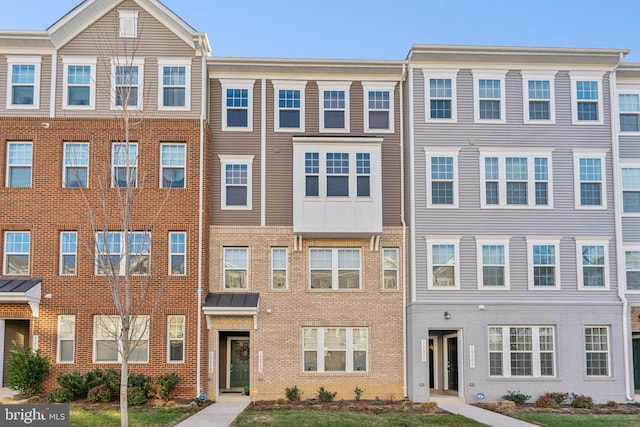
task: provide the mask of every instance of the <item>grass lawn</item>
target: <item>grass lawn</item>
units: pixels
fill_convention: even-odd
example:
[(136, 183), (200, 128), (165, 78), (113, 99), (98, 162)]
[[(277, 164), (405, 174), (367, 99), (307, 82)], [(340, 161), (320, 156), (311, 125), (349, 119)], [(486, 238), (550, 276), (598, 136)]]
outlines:
[[(163, 408), (141, 409), (133, 408), (129, 410), (129, 425), (132, 427), (159, 427), (172, 425), (192, 414), (183, 408), (175, 408)], [(70, 410), (70, 427), (120, 427), (120, 413), (118, 409), (95, 409), (87, 410), (81, 407), (72, 407)]]
[(564, 414), (542, 413), (521, 413), (514, 416), (526, 422), (536, 423), (542, 426), (555, 427), (573, 427), (577, 426), (584, 427), (636, 427), (640, 426), (640, 415), (633, 414), (625, 415), (606, 415), (584, 414)]

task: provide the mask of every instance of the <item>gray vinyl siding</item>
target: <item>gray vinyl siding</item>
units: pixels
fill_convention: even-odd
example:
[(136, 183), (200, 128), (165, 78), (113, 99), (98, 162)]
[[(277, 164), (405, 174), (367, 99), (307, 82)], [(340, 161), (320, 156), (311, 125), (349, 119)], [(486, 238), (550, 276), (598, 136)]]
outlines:
[[(620, 160), (633, 161), (640, 165), (640, 135), (622, 135), (618, 137), (619, 143)], [(622, 212), (622, 233), (623, 243), (630, 244), (640, 244), (640, 217), (626, 216)], [(625, 168), (625, 163), (621, 163), (621, 168)], [(621, 193), (624, 190), (620, 189)]]
[(631, 160), (637, 160), (640, 164), (640, 135), (620, 135), (618, 139), (619, 141), (619, 151), (620, 159)]

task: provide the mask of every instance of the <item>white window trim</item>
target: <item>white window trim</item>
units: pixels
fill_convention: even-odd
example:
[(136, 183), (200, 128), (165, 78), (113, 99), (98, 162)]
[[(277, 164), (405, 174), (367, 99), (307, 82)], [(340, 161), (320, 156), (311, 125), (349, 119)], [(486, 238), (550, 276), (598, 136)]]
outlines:
[[(167, 332), (166, 336), (167, 356), (167, 363), (174, 364), (184, 363), (186, 354), (186, 315), (167, 315)], [(182, 338), (170, 338), (170, 326), (172, 318), (182, 318)], [(183, 356), (181, 360), (171, 360), (171, 341), (182, 341), (182, 356)]]
[[(394, 248), (385, 247), (380, 251), (382, 256), (381, 265), (381, 285), (382, 283), (381, 289), (384, 291), (396, 291), (400, 289), (400, 271), (399, 248)], [(386, 268), (384, 264), (384, 251), (394, 251), (397, 265), (396, 268)], [(396, 288), (386, 288), (384, 283), (385, 279), (385, 271), (395, 271), (396, 277)]]
[[(117, 360), (99, 361), (97, 359), (97, 348), (96, 329), (98, 317), (103, 317), (110, 318), (113, 325), (121, 331), (121, 318), (117, 315), (93, 315), (93, 334), (92, 338), (93, 346), (93, 363), (99, 364), (120, 363), (122, 360), (122, 351), (120, 340), (114, 336), (108, 341), (115, 341), (117, 348)], [(146, 325), (142, 331), (138, 331), (138, 337), (135, 333), (135, 328), (129, 331), (132, 342), (141, 341), (146, 341), (147, 345), (146, 360), (140, 361), (129, 361), (130, 364), (142, 364), (149, 363), (149, 359), (151, 350), (150, 345), (151, 340), (150, 337), (150, 315), (132, 315), (131, 321), (133, 326), (138, 319), (146, 319)]]
[[(533, 150), (529, 149), (525, 151), (513, 150), (506, 152), (500, 148), (480, 148), (480, 178), (481, 208), (488, 209), (553, 209), (553, 203), (554, 199), (553, 190), (553, 161), (552, 156), (554, 149), (546, 149)], [(514, 157), (527, 157), (527, 163), (528, 176), (527, 185), (527, 205), (519, 205), (507, 204), (506, 189), (506, 170), (505, 166), (506, 158), (511, 158)], [(488, 157), (497, 157), (499, 164), (499, 178), (498, 182), (499, 200), (499, 204), (486, 204), (486, 185), (485, 160)], [(548, 205), (535, 205), (535, 158), (546, 158), (548, 170), (547, 191)]]
[[(7, 81), (6, 104), (6, 109), (40, 109), (40, 91), (41, 67), (42, 57), (31, 57), (7, 56), (6, 58), (8, 70), (7, 71)], [(13, 65), (34, 65), (34, 81), (33, 85), (34, 89), (33, 98), (33, 104), (13, 104), (12, 101), (13, 86), (12, 82), (13, 70)]]
[[(18, 230), (13, 230), (9, 231), (5, 231), (4, 236), (4, 240), (3, 271), (5, 275), (12, 276), (28, 276), (31, 271), (30, 266), (32, 258), (31, 255), (32, 244), (31, 233), (30, 231)], [(28, 258), (27, 263), (27, 272), (23, 274), (9, 273), (8, 268), (9, 268), (8, 257), (10, 255), (24, 255), (26, 252), (9, 252), (7, 248), (8, 241), (7, 236), (10, 233), (27, 233), (29, 236), (29, 250), (26, 254)]]
[[(461, 288), (460, 279), (460, 269), (461, 265), (460, 260), (460, 242), (461, 236), (429, 236), (425, 236), (427, 248), (427, 290), (443, 290), (441, 291), (458, 290)], [(433, 283), (433, 251), (432, 249), (434, 245), (453, 245), (454, 247), (455, 262), (454, 267), (454, 286), (438, 286)]]
[[(221, 288), (228, 291), (233, 290), (246, 291), (250, 289), (250, 263), (251, 261), (249, 248), (240, 246), (223, 246), (222, 249), (222, 255), (221, 259), (222, 263), (221, 268), (222, 275), (221, 280), (222, 281)], [(246, 286), (237, 288), (235, 287), (227, 287), (226, 280), (226, 249), (240, 249), (246, 251), (246, 256), (247, 264), (245, 269), (246, 273)], [(242, 270), (240, 269), (234, 269), (237, 270)]]
[[(305, 96), (305, 92), (307, 81), (272, 80), (274, 95), (274, 132), (305, 132), (305, 109), (306, 105)], [(280, 128), (279, 90), (296, 90), (300, 91), (300, 105), (299, 114), (300, 126), (296, 128), (290, 127)], [(223, 122), (223, 126), (226, 125), (226, 114)], [(223, 95), (226, 101), (225, 91), (223, 89)], [(250, 98), (249, 104), (252, 103)], [(236, 130), (234, 129), (226, 129), (229, 130)]]
[[(288, 269), (289, 252), (287, 247), (279, 247), (275, 246), (271, 247), (270, 266), (271, 267), (270, 271), (271, 275), (270, 279), (271, 285), (271, 290), (279, 291), (283, 291), (288, 289), (289, 268)], [(285, 273), (285, 284), (284, 288), (275, 288), (273, 279), (274, 275), (273, 274), (275, 270), (282, 270), (281, 268), (275, 269), (273, 261), (273, 254), (275, 250), (281, 250), (285, 251), (285, 265), (284, 269)]]
[[(96, 71), (97, 57), (62, 57), (63, 65), (63, 79), (62, 102), (62, 110), (94, 110), (96, 105)], [(89, 84), (90, 88), (89, 105), (81, 106), (83, 105), (68, 105), (68, 67), (73, 65), (82, 66), (90, 66), (90, 82)]]
[[(606, 159), (607, 151), (606, 149), (595, 149), (591, 150), (587, 149), (573, 149), (574, 183), (574, 191), (575, 209), (584, 210), (602, 210), (607, 208), (607, 199), (608, 197), (606, 181), (607, 169)], [(581, 205), (581, 195), (580, 186), (581, 182), (580, 177), (580, 159), (588, 159), (586, 158), (601, 159), (601, 169), (602, 173), (601, 180), (601, 205)]]
[[(510, 267), (509, 250), (510, 237), (500, 236), (476, 236), (477, 272), (477, 285), (479, 290), (510, 290)], [(504, 286), (494, 286), (484, 285), (483, 262), (483, 257), (482, 248), (486, 245), (500, 245), (504, 247)]]
[[(632, 294), (640, 294), (640, 288), (636, 289), (628, 289), (627, 274), (628, 271), (626, 265), (626, 252), (640, 252), (640, 246), (639, 242), (634, 244), (624, 244), (622, 252), (623, 256), (622, 257), (622, 262), (624, 266), (624, 273), (623, 277), (624, 283), (624, 287), (627, 293)], [(636, 269), (631, 271), (637, 271)]]
[[(437, 70), (423, 69), (425, 92), (425, 122), (440, 123), (457, 123), (457, 75), (459, 71), (458, 69), (439, 69)], [(452, 92), (451, 103), (451, 118), (431, 118), (431, 111), (430, 80), (432, 79), (447, 79), (451, 80), (451, 88)]]
[[(557, 371), (556, 328), (551, 325), (489, 325), (489, 328), (502, 328), (502, 375), (489, 375), (490, 378), (504, 378), (506, 377), (518, 379), (535, 378), (555, 378), (558, 376)], [(533, 375), (528, 376), (522, 375), (511, 375), (511, 361), (510, 328), (530, 328), (532, 331), (532, 347), (531, 351), (532, 355), (532, 371)], [(540, 356), (541, 352), (540, 347), (540, 328), (551, 328), (553, 332), (553, 375), (541, 375)], [(487, 361), (490, 361), (490, 353), (498, 353), (498, 351), (491, 351), (488, 345)], [(487, 328), (487, 339), (489, 336), (489, 332)]]
[[(305, 373), (350, 374), (368, 373), (370, 370), (370, 359), (371, 355), (370, 344), (370, 335), (368, 327), (358, 327), (329, 326), (325, 327), (306, 327), (302, 329), (302, 372)], [(324, 361), (325, 343), (324, 337), (326, 329), (345, 329), (345, 371), (326, 371), (324, 368)], [(353, 370), (353, 357), (354, 351), (361, 351), (354, 349), (353, 342), (353, 329), (365, 329), (367, 332), (366, 351), (366, 369), (362, 371)], [(316, 361), (317, 369), (314, 371), (304, 371), (304, 355), (305, 351), (316, 351)], [(316, 347), (315, 350), (304, 348), (304, 331), (307, 329), (316, 329)]]
[[(553, 124), (556, 122), (555, 103), (555, 78), (556, 72), (545, 72), (541, 71), (537, 72), (531, 71), (522, 71), (523, 97), (523, 122), (526, 124)], [(547, 120), (536, 120), (530, 119), (530, 101), (540, 101), (538, 100), (531, 100), (529, 97), (528, 81), (548, 81), (550, 94), (549, 103), (549, 112), (550, 118)]]
[[(311, 259), (311, 252), (314, 250), (327, 250), (331, 251), (332, 258), (331, 267), (332, 276), (331, 283), (331, 288), (312, 288), (311, 272), (316, 269), (312, 270), (310, 260), (308, 264), (308, 289), (311, 291), (317, 291), (321, 292), (332, 291), (346, 292), (353, 291), (359, 291), (363, 290), (363, 266), (362, 249), (358, 247), (311, 247), (308, 252), (309, 260)], [(359, 257), (358, 280), (359, 278), (358, 288), (339, 288), (339, 250), (357, 250)], [(353, 271), (355, 269), (347, 269)]]
[[(584, 325), (583, 330), (583, 337), (584, 363), (584, 369), (585, 377), (589, 379), (600, 378), (609, 378), (612, 376), (611, 355), (611, 329), (609, 325), (596, 325), (590, 324), (588, 325)], [(587, 358), (586, 357), (588, 352), (586, 348), (586, 328), (602, 328), (606, 329), (607, 333), (607, 375), (592, 375), (587, 373), (587, 365), (586, 367)], [(603, 351), (589, 351), (589, 353), (603, 353)]]
[[(459, 208), (459, 188), (458, 159), (460, 148), (438, 147), (425, 147), (424, 150), (426, 161), (426, 208), (444, 209)], [(431, 159), (434, 157), (453, 157), (453, 204), (434, 204), (432, 201), (432, 189), (431, 185), (432, 181)]]
[[(221, 163), (221, 210), (252, 210), (252, 188), (253, 184), (252, 179), (253, 178), (252, 171), (252, 165), (254, 157), (253, 155), (218, 155)], [(226, 188), (227, 190), (226, 181), (226, 166), (230, 164), (243, 164), (247, 165), (247, 205), (243, 206), (237, 205), (226, 205)]]
[[(62, 276), (78, 276), (78, 235), (77, 231), (60, 231), (60, 246), (59, 269), (59, 274)], [(63, 234), (74, 234), (76, 238), (76, 252), (63, 252)], [(63, 257), (66, 255), (74, 255), (76, 260), (75, 265), (75, 273), (70, 274), (64, 272), (64, 262)]]
[[(363, 91), (364, 115), (364, 133), (371, 133), (381, 134), (385, 133), (393, 133), (395, 127), (394, 91), (396, 86), (396, 82), (362, 82)], [(371, 91), (380, 91), (389, 93), (389, 107), (388, 111), (389, 117), (389, 129), (372, 129), (369, 125), (369, 115), (370, 114), (368, 93)], [(381, 110), (373, 110), (376, 111), (383, 111)]]
[[(160, 168), (159, 184), (159, 188), (170, 189), (187, 189), (187, 146), (185, 143), (177, 142), (162, 142), (160, 145), (159, 155), (160, 159), (159, 169)], [(176, 169), (180, 167), (180, 166), (176, 165), (163, 166), (162, 161), (163, 160), (162, 153), (162, 148), (165, 146), (183, 146), (185, 155), (184, 159), (184, 163), (181, 167), (184, 169), (184, 187), (166, 187), (162, 184), (164, 183), (163, 174), (165, 168), (172, 169)]]
[[(347, 81), (318, 81), (317, 84), (318, 88), (319, 108), (319, 132), (324, 133), (350, 133), (350, 87), (353, 82)], [(324, 105), (324, 91), (344, 91), (345, 97), (344, 120), (344, 128), (325, 128), (325, 119), (324, 114), (325, 110)]]
[[(134, 185), (131, 186), (131, 188), (136, 188), (140, 186), (139, 177), (139, 168), (138, 163), (140, 155), (138, 144), (137, 142), (113, 142), (111, 148), (111, 188), (126, 188), (124, 187), (120, 187), (116, 185), (116, 168), (124, 168), (126, 167), (135, 168), (135, 174)], [(135, 147), (136, 152), (135, 161), (133, 164), (127, 164), (127, 162), (123, 165), (116, 165), (114, 161), (114, 157), (116, 146), (123, 146), (126, 152), (126, 145), (129, 145), (129, 152), (131, 151), (131, 147)], [(129, 157), (129, 153), (125, 153), (128, 162)]]
[[(191, 59), (176, 59), (158, 58), (158, 111), (191, 111)], [(163, 80), (163, 71), (164, 67), (185, 67), (185, 106), (165, 106), (163, 92), (164, 87)]]
[[(58, 315), (57, 337), (56, 363), (61, 364), (73, 364), (75, 361), (75, 353), (76, 335), (75, 331), (76, 315)], [(61, 338), (61, 330), (62, 322), (63, 318), (68, 318), (73, 320), (74, 328), (73, 334), (73, 338)], [(73, 341), (72, 357), (72, 361), (64, 360), (66, 361), (61, 360), (61, 347), (62, 341)]]
[[(619, 133), (623, 135), (640, 135), (640, 125), (638, 131), (622, 131), (620, 124), (620, 116), (624, 113), (620, 111), (619, 95), (636, 95), (640, 98), (640, 88), (619, 88), (615, 94), (616, 98), (615, 98), (617, 109), (616, 125)], [(640, 109), (637, 114), (640, 116)], [(627, 114), (631, 114), (628, 111)]]
[[(255, 80), (220, 79), (222, 89), (221, 94), (221, 109), (222, 115), (221, 130), (223, 131), (248, 132), (253, 132), (253, 103), (254, 105), (253, 91)], [(243, 89), (247, 90), (248, 101), (247, 110), (247, 127), (231, 126), (227, 126), (227, 98), (226, 91), (229, 89)], [(301, 105), (302, 103), (302, 92), (301, 94)], [(301, 124), (302, 122), (302, 113), (301, 115)]]
[(65, 142), (63, 145), (63, 156), (62, 181), (62, 186), (65, 188), (78, 188), (76, 187), (68, 187), (66, 183), (66, 171), (67, 167), (78, 167), (75, 165), (66, 165), (66, 145), (87, 145), (88, 160), (86, 168), (87, 168), (87, 187), (79, 187), (82, 188), (88, 188), (89, 186), (90, 172), (89, 174), (90, 152), (90, 146), (88, 142), (77, 141), (79, 142)]
[[(506, 85), (505, 83), (507, 70), (472, 70), (473, 75), (474, 95), (474, 123), (506, 123)], [(500, 103), (500, 119), (480, 119), (480, 112), (479, 80), (500, 80), (500, 88), (501, 98), (499, 99)]]
[[(119, 16), (119, 38), (137, 38), (138, 26), (138, 11), (130, 10), (118, 10)], [(131, 23), (131, 27), (126, 26), (129, 21)]]
[[(586, 238), (575, 238), (576, 248), (577, 276), (578, 290), (587, 291), (602, 291), (610, 289), (609, 262), (609, 238), (588, 237)], [(603, 246), (604, 250), (604, 263), (603, 267), (604, 281), (604, 286), (600, 287), (590, 286), (584, 286), (584, 276), (582, 270), (583, 266), (582, 251), (582, 246)]]
[[(187, 233), (184, 231), (173, 231), (169, 233), (168, 246), (168, 276), (187, 276), (187, 249), (188, 245), (187, 238)], [(172, 252), (171, 243), (171, 235), (178, 235), (183, 233), (185, 244), (185, 249), (183, 253), (177, 252)], [(171, 263), (171, 259), (172, 255), (180, 255), (184, 256), (184, 273), (173, 273), (171, 269), (172, 264)]]
[[(571, 89), (572, 121), (573, 125), (599, 125), (603, 124), (603, 81), (604, 73), (600, 72), (582, 72), (570, 71)], [(598, 120), (578, 120), (578, 115), (577, 82), (580, 81), (596, 81), (598, 84), (598, 97), (597, 108)]]
[[(622, 171), (625, 169), (640, 169), (640, 163), (633, 160), (625, 159), (619, 159), (620, 176), (622, 180)], [(636, 189), (625, 190), (624, 185), (621, 180), (622, 202), (622, 208), (620, 212), (621, 216), (626, 217), (640, 217), (640, 212), (624, 212), (624, 191), (640, 192), (640, 187)]]
[(117, 94), (116, 85), (116, 67), (138, 67), (137, 101), (137, 105), (129, 105), (125, 108), (128, 110), (143, 110), (144, 88), (144, 58), (136, 59), (120, 57), (120, 58), (111, 58), (111, 87), (110, 106), (111, 110), (123, 111), (125, 107), (116, 105)]
[[(6, 177), (5, 186), (8, 188), (33, 188), (33, 141), (8, 141), (6, 147), (6, 171), (5, 173)], [(11, 168), (16, 167), (26, 167), (28, 164), (24, 164), (18, 163), (14, 164), (10, 163), (9, 157), (10, 155), (10, 146), (16, 144), (27, 144), (31, 146), (31, 163), (27, 166), (29, 166), (30, 170), (30, 179), (28, 187), (12, 186), (10, 185), (11, 179)]]
[[(118, 276), (124, 276), (126, 267), (124, 257), (127, 250), (124, 239), (124, 232), (120, 231), (99, 231), (95, 233), (95, 253), (96, 259), (94, 270), (96, 276), (106, 276), (110, 274), (109, 270), (103, 273), (99, 273), (100, 263), (99, 258), (102, 254), (107, 255), (120, 255), (120, 262), (118, 272)], [(116, 234), (120, 235), (120, 253), (99, 252), (99, 245), (100, 239), (106, 239), (104, 246), (105, 250), (108, 251), (108, 234)], [(152, 268), (151, 264), (152, 260), (152, 246), (152, 235), (150, 231), (127, 231), (131, 235), (136, 234), (149, 235), (149, 248), (148, 252), (149, 264), (147, 273), (136, 273), (132, 272), (130, 276), (150, 276), (152, 273)], [(144, 252), (129, 252), (129, 256), (144, 255)], [(109, 265), (104, 265), (105, 270), (109, 268)]]
[[(525, 237), (527, 245), (527, 257), (528, 279), (528, 289), (535, 291), (561, 290), (560, 250), (561, 237), (555, 236), (535, 236), (533, 237)], [(533, 245), (538, 245), (555, 246), (555, 286), (534, 286), (534, 279)]]

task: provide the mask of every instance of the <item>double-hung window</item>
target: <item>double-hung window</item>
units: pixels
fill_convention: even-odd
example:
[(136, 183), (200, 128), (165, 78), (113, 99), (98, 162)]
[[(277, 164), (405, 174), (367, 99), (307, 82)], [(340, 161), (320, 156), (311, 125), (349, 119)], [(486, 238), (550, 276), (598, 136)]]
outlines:
[(315, 249), (310, 249), (309, 257), (310, 283), (310, 289), (361, 289), (361, 253), (360, 249), (354, 248), (332, 249)]
[(4, 245), (4, 275), (29, 275), (30, 257), (30, 232), (26, 231), (7, 231), (4, 236), (5, 240)]
[(550, 326), (490, 326), (488, 330), (489, 358), (489, 375), (500, 377), (555, 377), (555, 359), (554, 328)]
[(609, 370), (609, 357), (609, 327), (605, 326), (588, 326), (584, 328), (585, 334), (585, 348), (586, 370), (586, 376), (592, 376), (607, 377), (610, 375)]
[(573, 124), (603, 124), (602, 85), (602, 74), (589, 74), (577, 72), (570, 72), (571, 81), (572, 109), (572, 120)]
[(500, 123), (504, 123), (506, 111), (505, 104), (505, 80), (506, 72), (495, 71), (491, 72), (479, 71), (473, 71), (474, 78), (475, 108), (475, 122)]
[(623, 167), (622, 172), (623, 207), (623, 213), (640, 213), (640, 167)]
[(458, 148), (452, 149), (439, 148), (435, 149), (425, 148), (427, 183), (427, 208), (453, 208), (458, 207)]
[(129, 273), (133, 275), (148, 275), (150, 271), (149, 267), (150, 261), (150, 245), (151, 235), (147, 232), (128, 232), (127, 239), (128, 245), (125, 244), (125, 235), (121, 232), (98, 232), (96, 235), (96, 253), (97, 257), (96, 270), (96, 275), (124, 275), (126, 267), (126, 258), (129, 257)]
[(191, 106), (191, 101), (190, 97), (191, 89), (191, 64), (190, 60), (174, 59), (158, 59), (159, 74), (158, 97), (160, 110), (190, 110)]
[(126, 188), (132, 188), (137, 187), (138, 146), (138, 143), (114, 143), (112, 147), (112, 167), (113, 187)]
[(6, 182), (6, 187), (20, 187), (27, 188), (32, 186), (32, 152), (33, 146), (31, 142), (9, 142), (8, 146)]
[(626, 282), (626, 289), (636, 291), (640, 290), (640, 247), (625, 247), (625, 260)]
[(315, 152), (305, 152), (305, 196), (310, 197), (319, 196), (319, 153)]
[(221, 209), (248, 210), (252, 210), (252, 168), (253, 156), (239, 156), (219, 155), (221, 166), (222, 175), (221, 180)]
[(350, 128), (350, 98), (349, 94), (351, 82), (318, 82), (319, 97), (320, 103), (319, 109), (320, 113), (320, 132), (349, 132)]
[(163, 143), (160, 147), (161, 167), (161, 188), (185, 188), (186, 166), (186, 144)]
[(394, 290), (399, 289), (399, 274), (398, 249), (394, 248), (383, 248), (382, 253), (383, 260), (382, 261), (382, 266), (383, 290)]
[(606, 208), (607, 204), (606, 197), (607, 193), (606, 191), (605, 168), (606, 152), (602, 151), (584, 151), (574, 150), (574, 165), (575, 207), (577, 209), (597, 209)]
[(254, 80), (235, 80), (221, 79), (220, 81), (222, 88), (222, 130), (231, 131), (253, 131), (253, 94)]
[(640, 93), (623, 93), (619, 94), (620, 132), (640, 132)]
[(361, 327), (327, 327), (325, 328), (303, 328), (302, 334), (303, 346), (303, 363), (304, 371), (311, 372), (367, 372), (368, 332), (367, 328)]
[(111, 109), (126, 109), (133, 110), (142, 109), (143, 99), (143, 92), (144, 60), (133, 60), (125, 58), (114, 58), (112, 61), (112, 68), (111, 72), (112, 78), (112, 86)]
[(425, 118), (426, 122), (457, 122), (457, 105), (456, 98), (457, 94), (456, 85), (457, 74), (458, 70), (440, 70), (431, 72), (430, 70), (423, 70), (425, 77)]
[(77, 275), (77, 232), (73, 231), (60, 232), (60, 275)]
[(64, 187), (73, 188), (84, 188), (88, 187), (89, 148), (89, 143), (64, 143), (64, 161), (63, 184)]
[(584, 240), (576, 239), (576, 250), (578, 277), (578, 289), (587, 290), (604, 290), (609, 289), (608, 243), (608, 239), (590, 240)]
[(39, 108), (41, 57), (21, 57), (7, 56), (7, 62), (8, 66), (6, 107), (9, 109), (32, 109)]
[(274, 92), (274, 99), (275, 103), (274, 110), (274, 131), (290, 132), (295, 131), (300, 132), (304, 132), (305, 128), (305, 92), (306, 82), (302, 81), (272, 81)]
[(167, 317), (167, 361), (170, 363), (179, 363), (184, 362), (185, 358), (185, 315), (171, 315)]
[(169, 232), (169, 275), (186, 275), (186, 232)]
[(451, 238), (440, 236), (426, 236), (427, 250), (427, 283), (428, 289), (441, 289), (445, 290), (452, 289), (460, 289), (460, 269), (459, 262), (460, 258), (459, 249), (459, 237)]
[(509, 263), (509, 238), (500, 238), (500, 239), (484, 237), (476, 237), (477, 263), (478, 268), (477, 275), (478, 289), (509, 289), (510, 276)]
[[(94, 317), (94, 356), (93, 358), (95, 363), (113, 363), (122, 361), (122, 354), (124, 349), (120, 347), (120, 343), (119, 336), (121, 335), (122, 325), (120, 316), (114, 315), (98, 315)], [(128, 361), (134, 363), (147, 363), (149, 359), (149, 315), (135, 315), (130, 318)]]
[(555, 123), (555, 110), (554, 83), (555, 75), (547, 73), (532, 73), (522, 72), (523, 85), (524, 115), (524, 123)]
[(58, 315), (57, 352), (56, 363), (74, 363), (75, 335), (75, 315)]
[(527, 238), (528, 258), (528, 275), (529, 289), (560, 289), (560, 284), (559, 252), (560, 242), (560, 238), (546, 239)]
[(287, 275), (288, 253), (287, 248), (271, 248), (271, 285), (272, 289), (287, 289)]
[(246, 289), (248, 286), (248, 248), (223, 248), (224, 289)]
[(93, 57), (63, 57), (63, 96), (62, 103), (64, 109), (95, 109), (96, 95), (96, 68), (97, 58)]
[(327, 196), (349, 196), (349, 153), (330, 152), (326, 154), (326, 165), (327, 179), (326, 184), (327, 192)]
[(374, 133), (388, 133), (393, 132), (394, 126), (394, 100), (393, 98), (395, 83), (385, 82), (374, 83), (372, 82), (363, 82), (364, 102), (364, 131)]

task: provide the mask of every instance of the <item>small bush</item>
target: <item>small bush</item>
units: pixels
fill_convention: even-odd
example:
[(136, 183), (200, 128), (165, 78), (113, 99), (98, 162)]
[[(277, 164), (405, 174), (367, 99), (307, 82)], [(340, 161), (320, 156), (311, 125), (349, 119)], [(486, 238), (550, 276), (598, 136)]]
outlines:
[(583, 395), (574, 395), (574, 398), (571, 404), (571, 406), (575, 408), (592, 409), (594, 408), (594, 403), (592, 397)]
[(113, 399), (113, 395), (112, 391), (106, 384), (102, 384), (93, 388), (89, 390), (87, 395), (87, 399), (92, 402), (111, 402)]
[(291, 401), (300, 401), (301, 397), (301, 393), (296, 384), (292, 387), (287, 387), (285, 390), (285, 394), (288, 400)]
[[(96, 367), (94, 370), (88, 371), (85, 375), (85, 384), (87, 388), (87, 391), (93, 388), (103, 384), (104, 380), (102, 371)], [(85, 396), (86, 398), (86, 393)]]
[(102, 383), (110, 389), (113, 396), (119, 396), (120, 392), (120, 386), (121, 376), (120, 371), (113, 368), (107, 368), (102, 374)]
[(166, 400), (170, 394), (181, 381), (181, 378), (174, 372), (162, 375), (156, 378), (156, 382), (159, 386), (158, 392), (161, 398)]
[(355, 398), (356, 402), (357, 401), (361, 400), (361, 398), (365, 390), (361, 389), (360, 388), (356, 386), (354, 390)]
[(521, 393), (518, 389), (517, 391), (507, 391), (507, 394), (503, 395), (502, 399), (510, 401), (512, 401), (518, 405), (521, 405), (531, 398), (531, 397), (532, 396)]
[(618, 403), (614, 401), (608, 400), (606, 406), (609, 407), (618, 407)]
[(279, 397), (281, 398), (277, 398), (275, 402), (278, 405), (285, 405), (287, 401), (286, 399)]
[(146, 398), (152, 390), (152, 377), (142, 374), (130, 374), (128, 380), (129, 392), (131, 388), (138, 388), (144, 393)]
[(17, 391), (22, 394), (35, 394), (42, 391), (42, 383), (49, 371), (49, 358), (41, 355), (40, 348), (34, 352), (29, 346), (23, 349), (18, 347), (14, 340), (8, 363), (8, 383), (10, 388)]
[(545, 393), (544, 395), (540, 396), (536, 402), (536, 406), (542, 408), (551, 408), (555, 409), (559, 407), (559, 405), (556, 401), (551, 395), (551, 393)]
[(60, 386), (71, 393), (74, 399), (77, 398), (86, 398), (89, 389), (87, 386), (87, 377), (83, 375), (77, 370), (72, 373), (66, 373), (68, 374), (60, 373), (57, 377), (57, 381)]
[(552, 392), (550, 393), (546, 393), (559, 405), (560, 405), (569, 400), (569, 393), (557, 392)]
[(128, 388), (127, 392), (127, 401), (130, 406), (136, 406), (141, 405), (147, 403), (148, 399), (147, 397), (147, 393), (142, 387), (135, 386)]
[(338, 392), (332, 392), (325, 390), (323, 386), (321, 386), (318, 390), (318, 399), (322, 402), (332, 402), (335, 397), (337, 393)]
[(63, 403), (70, 402), (74, 400), (74, 394), (70, 390), (61, 388), (50, 391), (47, 395), (47, 398), (50, 403)]

